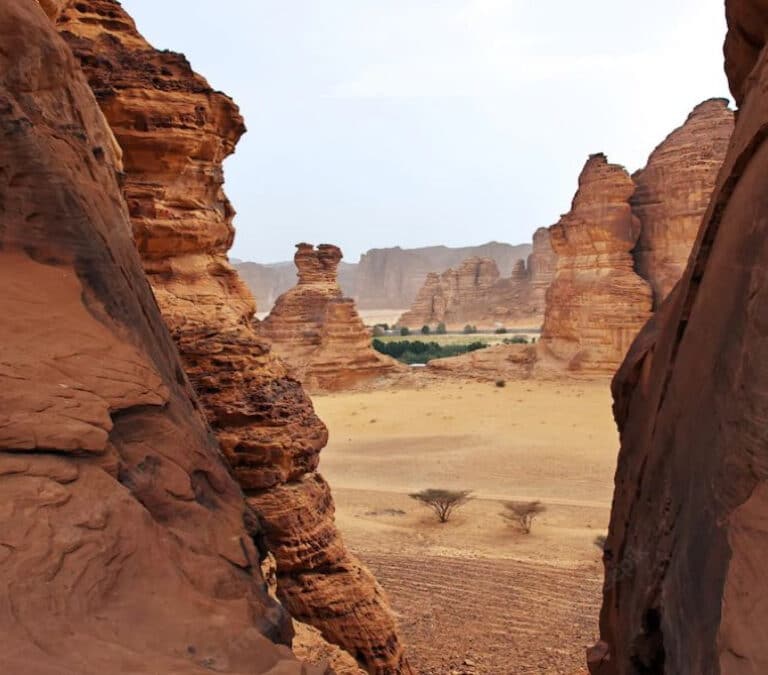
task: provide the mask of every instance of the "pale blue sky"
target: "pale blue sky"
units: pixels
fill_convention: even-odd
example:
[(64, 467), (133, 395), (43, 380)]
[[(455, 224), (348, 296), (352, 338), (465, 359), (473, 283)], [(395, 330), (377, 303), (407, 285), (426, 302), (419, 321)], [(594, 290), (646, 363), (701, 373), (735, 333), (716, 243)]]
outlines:
[(642, 3), (614, 0), (122, 0), (144, 34), (155, 46), (183, 52), (214, 87), (230, 94), (241, 106), (249, 131), (226, 164), (227, 191), (238, 212), (234, 256), (264, 262), (291, 259), (296, 241), (329, 242), (341, 245), (349, 262), (371, 247), (478, 244), (490, 240), (526, 242), (537, 227), (552, 224), (569, 207), (581, 167), (590, 153), (603, 152), (632, 171), (642, 166), (654, 146), (702, 99), (729, 95), (721, 64), (725, 28), (723, 0), (646, 0)]

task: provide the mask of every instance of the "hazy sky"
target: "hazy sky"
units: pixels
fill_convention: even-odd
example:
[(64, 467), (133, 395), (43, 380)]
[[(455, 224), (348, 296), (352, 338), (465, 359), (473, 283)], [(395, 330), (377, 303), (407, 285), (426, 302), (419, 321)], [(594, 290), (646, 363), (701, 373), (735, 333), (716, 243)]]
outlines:
[(525, 242), (537, 227), (554, 223), (569, 207), (586, 155), (601, 151), (633, 171), (642, 166), (651, 150), (704, 98), (729, 95), (721, 64), (725, 24), (722, 0), (480, 0), (122, 0), (146, 37), (158, 47), (185, 52), (194, 67), (241, 106), (249, 131), (226, 164), (227, 191), (238, 213), (234, 256), (263, 262), (290, 259), (298, 241), (338, 243), (351, 262), (371, 247), (478, 244), (491, 240)]

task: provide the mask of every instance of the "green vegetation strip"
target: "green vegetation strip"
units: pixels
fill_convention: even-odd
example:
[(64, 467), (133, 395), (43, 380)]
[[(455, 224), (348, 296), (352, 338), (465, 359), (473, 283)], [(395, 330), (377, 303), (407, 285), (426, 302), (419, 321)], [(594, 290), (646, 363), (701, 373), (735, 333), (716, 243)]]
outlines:
[(385, 342), (378, 339), (373, 339), (373, 346), (378, 352), (392, 357), (408, 365), (427, 363), (433, 359), (456, 356), (488, 347), (488, 343), (477, 341), (467, 344), (440, 344), (434, 341), (428, 342), (416, 340), (412, 341), (405, 340), (394, 342)]

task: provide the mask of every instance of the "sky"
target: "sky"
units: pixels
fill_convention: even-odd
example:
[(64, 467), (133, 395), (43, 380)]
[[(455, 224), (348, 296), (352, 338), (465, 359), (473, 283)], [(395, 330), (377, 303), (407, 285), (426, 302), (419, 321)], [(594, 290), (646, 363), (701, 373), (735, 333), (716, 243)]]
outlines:
[(528, 243), (535, 228), (551, 225), (570, 207), (579, 173), (588, 155), (599, 151), (633, 171), (643, 166), (652, 149), (683, 121), (696, 104), (710, 97), (730, 97), (721, 62), (725, 29), (723, 0), (646, 0), (642, 3), (609, 0), (229, 0), (122, 0), (143, 34), (157, 47), (185, 53), (195, 69), (239, 104), (249, 130), (225, 165), (226, 190), (235, 207), (237, 235), (231, 256), (261, 262), (289, 260), (298, 241), (339, 244), (352, 263), (367, 249), (393, 246), (470, 245), (493, 241)]

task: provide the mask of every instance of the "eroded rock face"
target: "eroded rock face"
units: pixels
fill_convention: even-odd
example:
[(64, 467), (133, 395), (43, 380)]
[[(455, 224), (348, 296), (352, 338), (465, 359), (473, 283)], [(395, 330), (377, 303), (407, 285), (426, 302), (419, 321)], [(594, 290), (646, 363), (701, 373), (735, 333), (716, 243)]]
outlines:
[(304, 243), (297, 245), (295, 260), (298, 276), (298, 284), (278, 298), (270, 314), (258, 327), (259, 334), (270, 342), (275, 353), (281, 357), (288, 366), (290, 373), (312, 391), (330, 391), (344, 389), (387, 375), (402, 369), (397, 362), (376, 352), (372, 347), (370, 334), (357, 313), (353, 299), (344, 298), (337, 277), (337, 269), (343, 255), (337, 246), (323, 244), (316, 247)]
[(543, 321), (546, 291), (554, 276), (556, 257), (551, 246), (549, 233), (546, 228), (540, 228), (534, 235), (533, 248), (527, 262), (521, 258), (512, 266), (510, 276), (503, 278), (495, 261), (489, 258), (472, 257), (466, 260), (456, 269), (449, 269), (441, 274), (429, 273), (410, 310), (401, 316), (398, 323), (409, 328), (419, 328), (425, 325), (433, 326), (443, 323), (454, 329), (470, 324), (485, 328), (502, 326), (508, 323), (529, 320), (533, 326)]
[(649, 282), (654, 292), (654, 306), (658, 307), (681, 277), (686, 265), (704, 214), (709, 203), (719, 170), (723, 163), (733, 129), (733, 114), (726, 99), (713, 99), (696, 106), (684, 125), (672, 132), (652, 153), (646, 167), (632, 176), (638, 188), (631, 200), (633, 210), (641, 222), (640, 236), (634, 254), (637, 272)]
[(75, 59), (37, 3), (19, 0), (0, 2), (0, 252), (0, 345), (0, 627), (0, 670), (7, 673), (93, 675), (109, 672), (168, 673), (323, 673), (326, 669), (304, 668), (278, 642), (288, 643), (292, 633), (286, 612), (269, 597), (259, 570), (259, 525), (248, 515), (242, 493), (228, 471), (198, 407), (145, 278), (131, 236), (128, 214), (115, 176), (120, 169), (119, 151)]
[[(285, 532), (274, 525), (282, 519), (273, 494), (291, 495), (298, 507), (314, 495), (305, 487), (320, 479), (314, 472), (328, 435), (300, 384), (291, 378), (250, 324), (255, 309), (252, 298), (225, 256), (233, 237), (233, 211), (222, 190), (222, 160), (231, 152), (245, 127), (235, 105), (192, 70), (183, 55), (155, 50), (137, 31), (132, 20), (115, 0), (85, 0), (68, 4), (57, 25), (77, 56), (124, 155), (124, 191), (130, 212), (134, 238), (161, 311), (180, 352), (184, 366), (234, 474), (265, 524), (268, 544), (278, 563), (278, 591), (294, 618), (315, 625), (377, 673), (405, 673), (407, 668), (393, 619), (379, 588), (357, 561), (339, 543), (313, 537), (300, 518), (289, 521)], [(325, 510), (324, 531), (336, 533), (331, 507)], [(325, 575), (328, 580), (321, 586), (301, 582)]]
[(574, 199), (571, 211), (550, 229), (551, 243), (557, 257), (557, 267), (554, 279), (547, 292), (547, 306), (540, 344), (543, 360), (553, 358), (567, 370), (580, 373), (611, 374), (615, 372), (625, 355), (630, 344), (651, 314), (652, 296), (649, 285), (635, 273), (631, 252), (639, 236), (641, 223), (632, 213), (629, 201), (634, 192), (634, 183), (623, 167), (609, 163), (603, 154), (590, 156), (579, 178), (579, 188)]
[(602, 642), (589, 654), (592, 673), (619, 675), (642, 672), (687, 675), (741, 675), (768, 672), (768, 642), (764, 639), (768, 618), (768, 586), (763, 568), (768, 555), (768, 463), (765, 420), (768, 416), (766, 393), (768, 278), (768, 149), (765, 144), (768, 117), (768, 49), (768, 8), (763, 1), (727, 1), (729, 29), (726, 47), (726, 69), (739, 107), (733, 139), (683, 279), (635, 342), (613, 384), (615, 409), (622, 440), (611, 523), (605, 554), (606, 576), (601, 623)]

